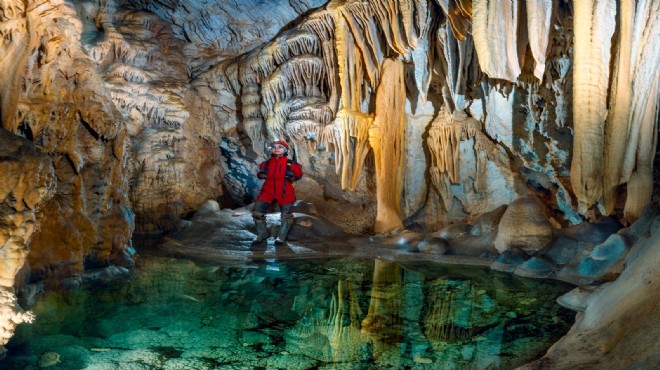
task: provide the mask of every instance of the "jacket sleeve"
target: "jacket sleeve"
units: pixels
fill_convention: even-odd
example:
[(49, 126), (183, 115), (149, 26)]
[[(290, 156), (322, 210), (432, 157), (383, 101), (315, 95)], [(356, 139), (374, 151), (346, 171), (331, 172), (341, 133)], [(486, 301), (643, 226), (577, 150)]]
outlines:
[(292, 163), (291, 168), (291, 172), (293, 172), (295, 177), (294, 178), (296, 181), (300, 179), (303, 175), (302, 166), (298, 163)]
[(268, 174), (266, 172), (266, 161), (265, 161), (261, 163), (259, 167), (259, 171), (257, 173), (257, 177), (260, 179), (264, 179), (266, 178)]

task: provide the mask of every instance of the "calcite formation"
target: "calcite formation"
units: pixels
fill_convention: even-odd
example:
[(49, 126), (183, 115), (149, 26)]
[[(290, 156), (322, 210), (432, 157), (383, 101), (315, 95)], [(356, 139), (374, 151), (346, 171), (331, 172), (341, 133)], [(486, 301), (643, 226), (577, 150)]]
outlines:
[[(1, 175), (0, 180), (0, 357), (4, 351), (4, 346), (12, 336), (17, 325), (23, 322), (32, 322), (32, 314), (24, 312), (18, 304), (14, 289), (18, 272), (23, 269), (29, 253), (31, 241), (40, 226), (37, 215), (43, 203), (53, 196), (56, 187), (54, 169), (48, 156), (38, 151), (32, 142), (0, 129), (0, 171)], [(7, 176), (12, 173), (16, 176)]]

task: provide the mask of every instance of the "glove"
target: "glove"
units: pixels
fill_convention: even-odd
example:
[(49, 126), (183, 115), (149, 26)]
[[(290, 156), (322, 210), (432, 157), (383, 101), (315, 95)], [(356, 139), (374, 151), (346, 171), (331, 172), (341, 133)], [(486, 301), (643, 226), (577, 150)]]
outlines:
[(286, 171), (286, 175), (285, 173), (287, 179), (292, 182), (295, 180), (295, 176), (293, 172), (291, 171)]
[(260, 179), (266, 179), (267, 177), (267, 173), (265, 169), (263, 170), (262, 170), (257, 173), (257, 177)]

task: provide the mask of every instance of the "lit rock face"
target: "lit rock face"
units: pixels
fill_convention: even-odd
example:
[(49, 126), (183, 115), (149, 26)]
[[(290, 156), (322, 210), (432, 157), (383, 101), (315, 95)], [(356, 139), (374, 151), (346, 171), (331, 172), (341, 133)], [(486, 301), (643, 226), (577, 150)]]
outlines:
[[(32, 315), (24, 312), (17, 303), (14, 288), (16, 275), (26, 262), (29, 251), (30, 242), (39, 225), (36, 215), (41, 205), (53, 195), (55, 188), (53, 165), (47, 155), (40, 153), (30, 141), (12, 134), (4, 130), (0, 130), (0, 173), (4, 174), (0, 178), (0, 358), (4, 350), (3, 346), (12, 337), (15, 326), (23, 322), (32, 322)], [(6, 176), (13, 173), (17, 176)]]
[[(126, 174), (124, 167), (127, 132), (122, 122), (124, 118), (112, 103), (111, 96), (93, 62), (82, 50), (81, 39), (84, 28), (74, 8), (62, 2), (54, 1), (43, 3), (29, 3), (25, 9), (18, 3), (4, 2), (2, 25), (24, 22), (27, 26), (27, 37), (20, 37), (20, 29), (11, 29), (17, 36), (8, 38), (4, 48), (26, 47), (27, 55), (15, 60), (17, 71), (27, 71), (17, 77), (20, 83), (2, 91), (3, 101), (2, 112), (14, 115), (2, 117), (4, 129), (18, 134), (34, 142), (38, 151), (49, 156), (53, 166), (57, 191), (42, 207), (38, 219), (40, 226), (31, 241), (30, 263), (32, 278), (38, 278), (48, 270), (58, 273), (76, 274), (83, 271), (83, 259), (92, 265), (126, 261), (124, 256), (133, 228), (133, 215), (128, 207)], [(13, 103), (19, 108), (14, 111), (7, 109)], [(11, 176), (21, 176), (14, 171)]]
[(494, 243), (499, 252), (503, 253), (511, 247), (518, 247), (530, 256), (541, 250), (552, 240), (553, 232), (553, 228), (544, 213), (540, 202), (536, 199), (529, 196), (525, 196), (517, 199), (508, 206), (499, 223), (497, 237)]
[(136, 0), (119, 0), (117, 4), (126, 3), (137, 9), (145, 9), (153, 13), (171, 26), (175, 38), (189, 42), (181, 50), (193, 72), (208, 68), (213, 60), (217, 62), (227, 58), (243, 54), (271, 40), (281, 29), (297, 19), (302, 14), (325, 4), (328, 0), (280, 0), (261, 2), (242, 0), (229, 2), (220, 0), (202, 1), (174, 1), (160, 2)]

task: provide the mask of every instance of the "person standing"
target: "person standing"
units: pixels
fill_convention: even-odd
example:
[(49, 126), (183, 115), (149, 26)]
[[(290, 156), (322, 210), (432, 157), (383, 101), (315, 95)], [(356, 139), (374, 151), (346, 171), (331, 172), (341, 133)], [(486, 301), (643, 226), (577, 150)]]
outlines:
[(288, 158), (289, 145), (283, 140), (276, 140), (270, 145), (271, 153), (271, 158), (260, 164), (257, 177), (264, 180), (260, 194), (252, 209), (252, 213), (257, 232), (253, 242), (257, 243), (266, 240), (269, 236), (265, 217), (273, 204), (278, 204), (281, 214), (281, 227), (274, 243), (281, 245), (285, 243), (289, 231), (294, 222), (293, 211), (293, 206), (296, 199), (294, 182), (299, 180), (303, 175), (301, 165)]

